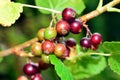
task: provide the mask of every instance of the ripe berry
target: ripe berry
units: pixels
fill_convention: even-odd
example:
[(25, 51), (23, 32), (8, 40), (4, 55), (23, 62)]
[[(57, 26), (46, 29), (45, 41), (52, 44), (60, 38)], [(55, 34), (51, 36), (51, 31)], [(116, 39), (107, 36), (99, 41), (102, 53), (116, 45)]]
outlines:
[(56, 27), (56, 28), (58, 35), (63, 35), (61, 36), (67, 35), (70, 29), (70, 27), (69, 23), (63, 20), (61, 20), (57, 22)]
[(71, 8), (65, 8), (62, 13), (62, 18), (67, 21), (69, 21), (74, 20), (76, 16), (76, 12)]
[(76, 20), (74, 21), (70, 24), (70, 32), (75, 33), (73, 34), (77, 34), (81, 32), (82, 30), (82, 23), (79, 21)]
[(39, 63), (38, 67), (40, 70), (44, 70), (48, 68), (49, 66), (49, 64), (45, 63), (41, 58), (39, 62), (38, 65)]
[(18, 80), (27, 80), (29, 79), (25, 76), (21, 76), (16, 79)]
[(90, 48), (91, 47), (91, 43), (90, 38), (84, 37), (80, 40), (80, 45), (84, 48)]
[(51, 41), (44, 41), (42, 44), (42, 51), (46, 54), (48, 54), (53, 53), (54, 49), (54, 43)]
[(44, 40), (44, 33), (45, 29), (43, 28), (42, 28), (38, 31), (37, 36), (40, 41)]
[(67, 46), (73, 47), (76, 46), (76, 40), (73, 38), (69, 38), (66, 42)]
[(98, 33), (94, 33), (91, 37), (91, 42), (93, 45), (97, 45), (101, 43), (102, 39), (102, 36)]
[(43, 80), (42, 77), (42, 75), (41, 75), (37, 73), (38, 74), (36, 74), (31, 77), (31, 80)]
[(58, 44), (56, 44), (54, 52), (56, 56), (61, 57), (66, 51), (67, 50), (65, 45), (60, 43)]
[(25, 74), (29, 76), (33, 75), (37, 73), (37, 68), (38, 70), (37, 66), (30, 63), (28, 63), (24, 65), (23, 70)]
[(32, 51), (33, 55), (37, 56), (41, 56), (42, 52), (41, 45), (42, 44), (38, 42), (34, 42), (36, 43), (32, 44), (31, 49), (31, 53)]
[(47, 28), (44, 32), (44, 38), (48, 40), (52, 40), (56, 38), (55, 37), (57, 36), (57, 31), (53, 28)]

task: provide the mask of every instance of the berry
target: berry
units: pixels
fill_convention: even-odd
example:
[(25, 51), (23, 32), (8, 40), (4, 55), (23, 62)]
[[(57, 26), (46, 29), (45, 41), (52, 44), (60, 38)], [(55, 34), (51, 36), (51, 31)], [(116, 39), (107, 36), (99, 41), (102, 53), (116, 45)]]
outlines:
[(41, 58), (43, 62), (49, 64), (49, 56), (44, 54), (43, 54)]
[(43, 80), (42, 77), (42, 75), (41, 75), (37, 73), (38, 74), (36, 74), (31, 77), (31, 80)]
[(48, 54), (53, 53), (54, 49), (54, 43), (51, 41), (47, 41), (49, 40), (45, 41), (42, 43), (42, 51), (46, 54)]
[(98, 33), (94, 33), (91, 37), (91, 42), (93, 45), (97, 45), (101, 43), (102, 39), (102, 36)]
[(61, 57), (66, 51), (67, 50), (65, 45), (60, 43), (58, 44), (56, 44), (54, 52), (56, 56)]
[(23, 70), (25, 74), (29, 76), (33, 75), (37, 73), (37, 68), (38, 70), (37, 66), (30, 63), (28, 63), (24, 65)]
[(16, 79), (18, 80), (27, 80), (29, 79), (25, 76), (21, 76)]
[(44, 38), (48, 40), (52, 40), (56, 38), (55, 37), (57, 36), (57, 31), (53, 28), (47, 28), (44, 32)]
[(76, 46), (76, 40), (72, 38), (69, 38), (66, 42), (67, 46), (73, 47)]
[(40, 41), (43, 41), (44, 39), (44, 33), (45, 29), (43, 28), (42, 28), (38, 31), (37, 36)]
[(70, 27), (69, 23), (63, 20), (61, 20), (57, 22), (56, 27), (56, 28), (58, 35), (63, 35), (61, 36), (67, 35), (70, 29)]
[(91, 43), (90, 38), (84, 37), (80, 40), (80, 45), (84, 48), (90, 48), (91, 47)]
[(76, 20), (74, 21), (70, 24), (70, 32), (76, 34), (80, 33), (81, 31), (82, 33), (82, 23), (79, 21)]
[[(50, 66), (46, 63), (41, 59), (40, 59), (38, 67), (40, 70), (44, 70), (48, 68)], [(48, 62), (49, 62), (49, 61), (48, 60)]]
[(37, 56), (41, 56), (42, 53), (41, 44), (42, 43), (36, 42), (33, 44), (32, 43), (31, 50), (33, 54), (33, 55)]
[(68, 48), (67, 47), (66, 51), (62, 56), (63, 60), (64, 59), (70, 56), (70, 49)]
[(62, 18), (67, 21), (69, 21), (74, 20), (76, 16), (76, 12), (71, 8), (65, 8), (62, 13)]

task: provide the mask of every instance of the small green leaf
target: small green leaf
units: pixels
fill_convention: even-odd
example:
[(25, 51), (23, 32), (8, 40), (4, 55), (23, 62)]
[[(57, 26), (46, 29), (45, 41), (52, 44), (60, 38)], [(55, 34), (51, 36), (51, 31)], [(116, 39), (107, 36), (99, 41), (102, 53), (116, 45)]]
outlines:
[(110, 52), (115, 53), (119, 53), (120, 51), (120, 42), (104, 42), (103, 44), (103, 48)]
[(67, 61), (65, 63), (69, 68), (73, 75), (74, 79), (75, 80), (79, 80), (84, 78), (88, 78), (94, 75), (99, 74), (103, 69), (104, 71), (104, 69), (106, 66), (106, 62), (104, 57), (100, 56), (86, 56), (82, 57), (79, 61), (78, 59), (76, 63), (74, 63)]
[(108, 58), (108, 62), (110, 67), (112, 70), (120, 75), (120, 55), (112, 55), (112, 56)]
[[(79, 15), (85, 8), (85, 6), (83, 0), (45, 0), (43, 3), (43, 0), (35, 0), (37, 6), (39, 6), (52, 9), (61, 11), (65, 8), (67, 7), (71, 7), (71, 8), (75, 9), (75, 10)], [(48, 11), (42, 10), (38, 10), (41, 12), (46, 14), (50, 14), (50, 12)]]
[(1, 6), (0, 4), (0, 24), (4, 26), (10, 26), (14, 23), (15, 23), (16, 20), (20, 17), (20, 13), (23, 11), (23, 7), (22, 4), (18, 3), (11, 2), (7, 1), (5, 3), (4, 0), (2, 1), (4, 2)]
[(62, 62), (62, 61), (58, 59), (55, 55), (50, 55), (50, 60), (51, 64), (53, 64), (55, 68), (56, 72), (61, 79), (62, 80), (73, 80), (72, 74), (71, 73), (67, 68)]

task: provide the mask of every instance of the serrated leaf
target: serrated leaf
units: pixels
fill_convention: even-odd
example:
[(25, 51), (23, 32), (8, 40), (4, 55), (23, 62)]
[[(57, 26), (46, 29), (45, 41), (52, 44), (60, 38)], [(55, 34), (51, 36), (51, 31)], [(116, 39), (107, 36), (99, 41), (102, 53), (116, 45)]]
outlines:
[(55, 68), (56, 72), (61, 79), (62, 80), (73, 80), (72, 74), (71, 73), (67, 68), (62, 62), (62, 61), (58, 59), (55, 55), (50, 55), (50, 60), (51, 64), (53, 64)]
[(72, 73), (74, 78), (74, 80), (79, 80), (84, 78), (88, 78), (94, 75), (99, 74), (103, 69), (104, 71), (104, 69), (106, 66), (106, 62), (104, 57), (98, 56), (95, 57), (91, 56), (85, 56), (87, 57), (82, 57), (79, 61), (78, 59), (76, 63), (66, 62), (65, 63)]
[(15, 23), (16, 20), (20, 17), (20, 13), (23, 11), (23, 7), (22, 4), (18, 3), (10, 2), (9, 0), (5, 2), (3, 1), (5, 0), (1, 0), (4, 2), (0, 2), (4, 4), (0, 5), (0, 24), (4, 26), (10, 26), (14, 23)]
[[(68, 7), (72, 7), (70, 8), (76, 9), (74, 10), (78, 13), (76, 14), (80, 14), (85, 8), (85, 5), (83, 1), (84, 0), (45, 0), (43, 3), (43, 0), (35, 0), (37, 6), (39, 6), (52, 9), (61, 11), (65, 8)], [(50, 14), (50, 12), (48, 11), (42, 10), (38, 10), (41, 12), (46, 14)]]
[(120, 75), (120, 55), (112, 55), (112, 56), (108, 58), (108, 63), (110, 67), (112, 70)]
[(104, 42), (103, 44), (103, 48), (110, 52), (115, 53), (119, 53), (120, 51), (120, 42)]

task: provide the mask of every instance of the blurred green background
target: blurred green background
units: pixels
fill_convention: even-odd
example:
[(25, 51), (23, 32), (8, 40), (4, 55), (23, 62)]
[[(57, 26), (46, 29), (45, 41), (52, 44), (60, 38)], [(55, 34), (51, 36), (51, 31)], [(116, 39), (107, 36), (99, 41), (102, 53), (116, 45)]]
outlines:
[[(28, 8), (24, 8), (24, 12), (21, 15), (21, 16), (12, 27), (7, 28), (3, 27), (0, 27), (0, 48), (2, 49), (6, 49), (8, 48), (24, 42), (31, 39), (32, 38), (36, 36), (36, 34), (41, 27), (48, 27), (51, 19), (51, 15), (46, 15), (41, 13), (36, 9)], [(110, 12), (112, 13), (105, 12), (107, 13), (102, 14), (91, 20), (87, 22), (92, 33), (97, 32), (99, 32), (103, 37), (103, 41), (120, 41), (120, 14), (115, 12)], [(22, 68), (25, 62), (25, 58), (21, 58), (14, 55), (10, 55), (3, 58), (5, 59), (0, 63), (0, 80), (16, 80), (18, 76), (23, 75)], [(118, 75), (112, 71), (111, 71), (109, 67), (106, 68), (106, 69), (99, 74), (92, 77), (88, 79), (82, 79), (85, 80), (120, 80), (120, 75)], [(86, 7), (86, 8), (82, 14), (81, 15), (89, 12), (95, 9), (96, 9), (97, 5), (99, 1), (100, 0), (84, 0)], [(44, 76), (49, 79), (43, 79), (46, 80), (54, 80), (50, 77), (54, 76), (53, 77), (55, 76), (50, 73), (54, 71), (49, 69), (47, 72), (48, 73), (43, 73), (43, 78)], [(35, 5), (34, 2), (35, 4), (34, 0), (12, 0), (12, 1), (29, 4), (34, 5)], [(104, 0), (104, 4), (108, 3), (108, 2), (112, 0)], [(115, 6), (119, 8), (120, 8), (120, 5)], [(80, 39), (80, 37), (77, 37), (77, 39)], [(83, 31), (83, 37), (84, 35), (85, 31), (84, 33)]]

